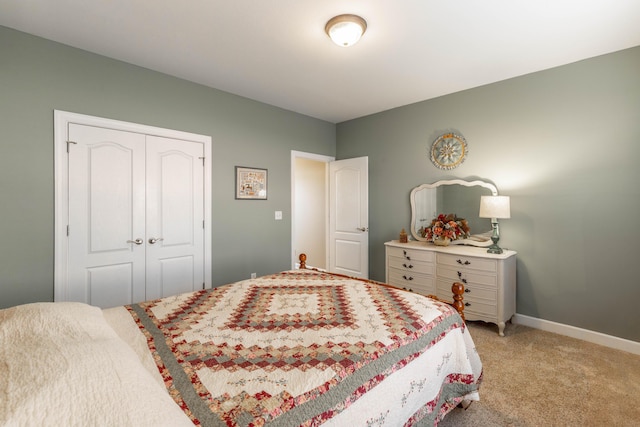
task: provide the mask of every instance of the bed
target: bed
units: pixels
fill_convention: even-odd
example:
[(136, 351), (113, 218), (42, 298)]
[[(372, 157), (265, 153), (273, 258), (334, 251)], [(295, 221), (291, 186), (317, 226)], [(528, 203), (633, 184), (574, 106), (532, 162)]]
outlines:
[(479, 400), (478, 391), (482, 378), (482, 364), (464, 322), (455, 309), (445, 303), (374, 282), (308, 269), (298, 269), (186, 294), (105, 310), (79, 303), (36, 303), (0, 310), (0, 425), (142, 425), (263, 426), (370, 426), (434, 425), (461, 402)]

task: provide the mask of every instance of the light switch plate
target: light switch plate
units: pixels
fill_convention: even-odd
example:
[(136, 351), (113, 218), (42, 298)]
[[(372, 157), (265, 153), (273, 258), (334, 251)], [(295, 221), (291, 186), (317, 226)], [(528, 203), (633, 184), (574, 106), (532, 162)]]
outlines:
[(275, 220), (282, 220), (282, 211), (275, 211)]

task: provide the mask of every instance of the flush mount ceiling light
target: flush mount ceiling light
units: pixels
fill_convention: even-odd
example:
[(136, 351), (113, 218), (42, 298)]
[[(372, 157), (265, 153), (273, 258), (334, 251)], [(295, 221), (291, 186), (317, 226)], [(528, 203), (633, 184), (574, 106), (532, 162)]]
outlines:
[(327, 23), (324, 30), (333, 42), (342, 47), (347, 47), (353, 45), (359, 40), (366, 30), (367, 24), (365, 20), (359, 16), (350, 14), (344, 14), (332, 18)]

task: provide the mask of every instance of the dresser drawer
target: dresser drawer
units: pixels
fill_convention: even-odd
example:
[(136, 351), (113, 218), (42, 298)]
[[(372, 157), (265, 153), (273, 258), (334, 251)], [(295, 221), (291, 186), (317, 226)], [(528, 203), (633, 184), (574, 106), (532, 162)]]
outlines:
[(483, 274), (480, 272), (464, 269), (455, 270), (448, 268), (438, 266), (437, 271), (437, 277), (449, 280), (452, 284), (455, 282), (462, 282), (466, 281), (466, 285), (479, 284), (495, 288), (497, 287), (497, 275), (493, 274)]
[(405, 258), (399, 258), (394, 256), (389, 258), (389, 267), (397, 269), (408, 272), (412, 272), (425, 274), (430, 275), (435, 275), (435, 264), (433, 263), (413, 259), (409, 260)]
[(444, 254), (437, 253), (437, 265), (446, 265), (454, 267), (457, 269), (462, 268), (491, 272), (497, 272), (497, 261), (492, 259), (485, 259), (458, 255)]
[[(497, 291), (496, 287), (488, 287), (475, 284), (465, 285), (465, 292), (463, 295), (464, 301), (474, 301), (480, 299), (491, 301), (497, 301)], [(439, 298), (443, 298), (448, 301), (452, 301), (453, 297), (451, 289), (453, 282), (449, 282), (438, 278), (437, 283), (437, 290), (436, 294)]]
[[(475, 319), (489, 320), (494, 319), (497, 315), (497, 303), (496, 301), (497, 295), (495, 290), (484, 289), (477, 286), (471, 289), (469, 293), (465, 292), (463, 296), (464, 309), (465, 317), (469, 320), (477, 320)], [(438, 279), (437, 286), (436, 296), (441, 299), (450, 303), (453, 301), (453, 297), (450, 283)]]
[(418, 273), (411, 272), (411, 273), (402, 270), (391, 268), (389, 271), (389, 284), (396, 287), (406, 289), (410, 289), (416, 292), (427, 294), (435, 294), (436, 289), (435, 282), (435, 277)]
[(429, 251), (407, 249), (396, 247), (387, 247), (387, 255), (392, 257), (396, 257), (404, 259), (411, 261), (424, 261), (433, 263), (435, 260), (435, 255), (433, 252)]
[(414, 283), (413, 285), (403, 287), (402, 289), (407, 290), (411, 292), (420, 294), (426, 296), (431, 295), (435, 295), (435, 286), (433, 287), (426, 286), (419, 284)]
[(494, 319), (497, 315), (497, 306), (495, 302), (487, 301), (465, 301), (465, 306), (464, 311), (466, 319), (471, 320), (475, 320), (476, 317), (480, 319), (487, 318)]

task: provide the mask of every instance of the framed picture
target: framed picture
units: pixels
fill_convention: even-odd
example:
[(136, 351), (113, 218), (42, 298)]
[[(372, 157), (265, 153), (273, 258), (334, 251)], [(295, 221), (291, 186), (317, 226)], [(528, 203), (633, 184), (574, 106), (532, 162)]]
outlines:
[(235, 183), (236, 191), (235, 199), (248, 200), (267, 200), (267, 169), (252, 168), (246, 167), (236, 166), (236, 179)]

